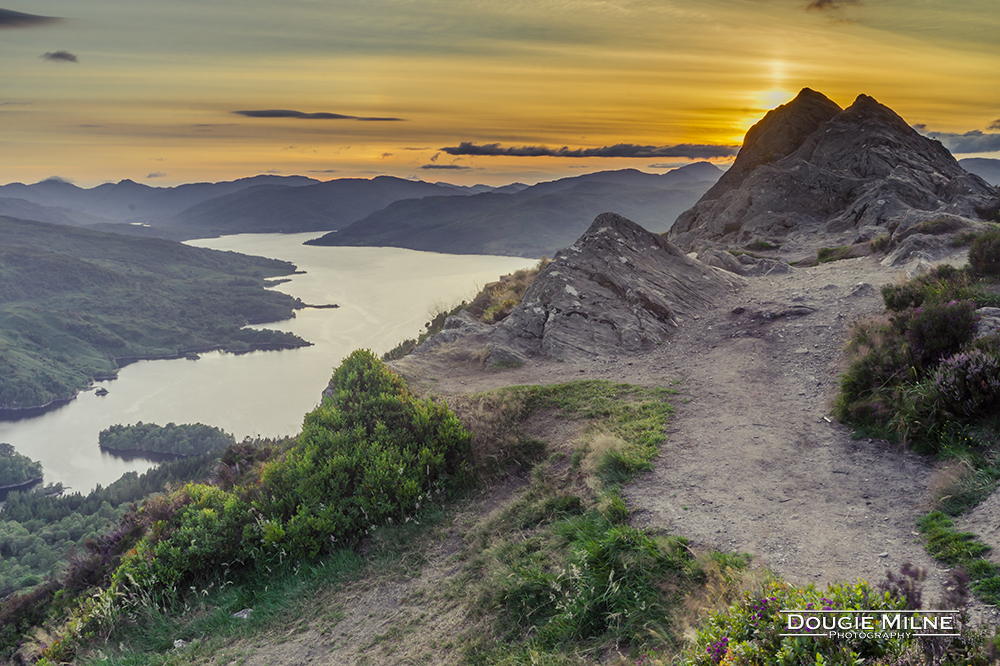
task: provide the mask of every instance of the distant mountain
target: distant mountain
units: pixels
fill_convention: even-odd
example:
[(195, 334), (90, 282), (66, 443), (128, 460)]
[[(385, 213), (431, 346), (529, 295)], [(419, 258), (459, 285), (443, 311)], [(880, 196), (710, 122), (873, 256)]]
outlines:
[(84, 225), (96, 222), (154, 223), (207, 200), (263, 185), (286, 187), (298, 187), (318, 183), (315, 179), (296, 176), (259, 175), (254, 177), (216, 183), (196, 183), (167, 188), (156, 188), (126, 180), (115, 183), (107, 183), (91, 189), (84, 189), (63, 181), (52, 179), (29, 185), (16, 183), (0, 186), (0, 198), (17, 198), (43, 207), (62, 209), (72, 223)]
[(957, 162), (967, 171), (980, 177), (987, 182), (995, 186), (1000, 186), (1000, 160), (996, 159), (982, 158), (965, 158)]
[(743, 245), (759, 240), (815, 250), (817, 242), (849, 243), (883, 234), (901, 236), (923, 221), (947, 214), (952, 224), (964, 224), (961, 219), (976, 220), (995, 205), (997, 193), (987, 182), (963, 169), (943, 144), (920, 135), (892, 110), (863, 94), (845, 111), (819, 93), (805, 88), (792, 102), (771, 111), (749, 130), (734, 165), (693, 208), (680, 216), (670, 232), (670, 238), (684, 249), (714, 244)]
[(280, 188), (272, 186), (260, 186), (209, 200), (191, 207), (177, 215), (153, 224), (173, 237), (185, 239), (240, 233), (282, 233), (333, 230), (346, 226), (396, 201), (430, 196), (463, 197), (469, 194), (458, 188), (385, 176), (369, 179), (340, 179), (293, 188)]
[(391, 246), (451, 253), (508, 255), (534, 257), (554, 252), (573, 243), (588, 228), (595, 215), (612, 210), (634, 220), (654, 232), (667, 231), (677, 215), (695, 202), (723, 172), (709, 163), (698, 163), (660, 175), (645, 173), (633, 169), (601, 172), (542, 183), (511, 193), (490, 192), (467, 197), (434, 197), (396, 202), (340, 230), (309, 242), (314, 245)]

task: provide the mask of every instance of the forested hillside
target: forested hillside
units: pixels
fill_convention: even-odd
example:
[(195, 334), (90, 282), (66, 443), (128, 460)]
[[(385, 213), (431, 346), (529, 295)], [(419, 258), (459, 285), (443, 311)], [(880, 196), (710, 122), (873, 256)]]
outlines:
[(264, 279), (293, 272), (295, 267), (287, 262), (186, 246), (175, 242), (103, 233), (0, 216), (0, 415), (70, 398), (96, 376), (113, 374), (120, 365), (139, 358), (176, 356), (187, 350), (221, 347), (233, 352), (306, 345), (306, 341), (287, 333), (242, 328), (245, 324), (277, 321), (291, 317), (302, 303), (285, 294), (267, 290)]

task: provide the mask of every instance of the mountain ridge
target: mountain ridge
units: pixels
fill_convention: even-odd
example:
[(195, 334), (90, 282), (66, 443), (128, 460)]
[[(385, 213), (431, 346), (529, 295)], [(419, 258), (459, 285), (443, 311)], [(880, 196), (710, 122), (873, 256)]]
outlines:
[(633, 169), (606, 171), (540, 183), (510, 194), (484, 193), (465, 198), (428, 197), (423, 199), (398, 201), (338, 231), (307, 242), (312, 245), (365, 246), (393, 246), (421, 250), (470, 254), (496, 254), (535, 257), (551, 254), (575, 242), (598, 214), (613, 210), (655, 232), (667, 231), (676, 215), (694, 203), (723, 172), (712, 164), (697, 163), (662, 174), (650, 174)]
[[(759, 241), (805, 249), (831, 243), (848, 244), (885, 234), (902, 235), (920, 223), (945, 214), (976, 222), (998, 196), (994, 187), (964, 170), (942, 144), (917, 133), (896, 113), (867, 95), (860, 95), (851, 106), (822, 120), (834, 110), (812, 91), (804, 91), (793, 101), (768, 115), (748, 131), (746, 141), (729, 173), (692, 208), (681, 215), (670, 231), (670, 239), (685, 248), (702, 249), (712, 245), (744, 245)], [(806, 135), (809, 125), (800, 119), (809, 118), (816, 127)], [(784, 127), (793, 139), (782, 138)]]

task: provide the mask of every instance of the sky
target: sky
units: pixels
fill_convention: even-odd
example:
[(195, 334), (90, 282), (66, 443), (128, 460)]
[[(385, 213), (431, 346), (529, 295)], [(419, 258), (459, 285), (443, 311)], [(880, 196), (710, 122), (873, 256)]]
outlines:
[(234, 179), (264, 173), (308, 176), (322, 180), (384, 175), (467, 184), (533, 183), (601, 169), (635, 168), (656, 173), (705, 159), (723, 166), (731, 162), (747, 129), (771, 108), (791, 100), (802, 87), (811, 87), (846, 108), (861, 93), (873, 96), (960, 156), (1000, 157), (1000, 4), (995, 0), (225, 0), (0, 0), (0, 183), (64, 179), (85, 188), (126, 179), (155, 186)]

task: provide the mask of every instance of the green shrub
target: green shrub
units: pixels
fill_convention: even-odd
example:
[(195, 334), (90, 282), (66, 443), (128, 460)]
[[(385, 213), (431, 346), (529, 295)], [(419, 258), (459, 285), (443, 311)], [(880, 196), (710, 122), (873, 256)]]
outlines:
[(974, 241), (969, 251), (969, 265), (973, 273), (984, 276), (995, 276), (1000, 275), (1000, 230), (994, 227), (981, 235)]
[(470, 483), (470, 437), (446, 405), (416, 398), (399, 378), (368, 351), (357, 351), (345, 360), (332, 377), (333, 394), (306, 417), (298, 443), (282, 457), (266, 464), (261, 473), (261, 488), (253, 506), (272, 522), (267, 532), (257, 531), (259, 539), (286, 548), (291, 555), (311, 557), (335, 542), (353, 541), (373, 528), (413, 515), (431, 495)]
[(906, 404), (913, 401), (912, 390), (935, 369), (940, 361), (957, 353), (974, 337), (976, 323), (975, 304), (969, 301), (932, 304), (895, 313), (888, 322), (868, 322), (854, 326), (849, 351), (855, 358), (841, 378), (840, 391), (833, 410), (840, 419), (849, 421), (861, 427), (888, 428), (883, 437), (893, 431), (897, 437), (913, 433), (905, 428), (905, 413), (919, 414), (920, 410), (932, 406), (927, 395), (920, 397), (916, 406)]

